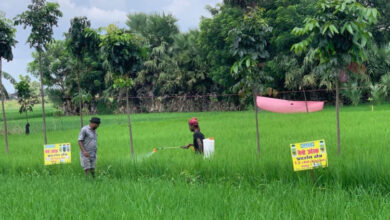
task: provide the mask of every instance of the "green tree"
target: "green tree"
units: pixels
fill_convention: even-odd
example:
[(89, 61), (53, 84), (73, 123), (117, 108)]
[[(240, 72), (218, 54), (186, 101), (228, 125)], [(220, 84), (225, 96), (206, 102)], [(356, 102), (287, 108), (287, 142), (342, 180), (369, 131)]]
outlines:
[(368, 49), (368, 58), (366, 62), (365, 61), (365, 65), (367, 69), (367, 73), (370, 77), (372, 82), (376, 83), (380, 82), (382, 75), (385, 74), (390, 73), (390, 44), (379, 46), (377, 44), (373, 44), (370, 47), (369, 51)]
[(18, 98), (18, 102), (20, 106), (19, 111), (20, 114), (25, 113), (27, 123), (29, 122), (28, 117), (28, 111), (32, 112), (33, 110), (34, 105), (38, 103), (38, 96), (35, 94), (31, 85), (31, 81), (29, 77), (20, 75), (20, 77), (19, 75), (20, 81), (15, 84), (15, 88), (17, 92)]
[[(142, 70), (137, 74), (135, 81), (137, 88), (137, 95), (145, 95), (150, 96), (167, 94), (174, 95), (174, 89), (176, 85), (174, 82), (179, 70), (178, 65), (176, 61), (173, 57), (174, 53), (172, 46), (165, 42), (164, 41), (161, 45), (151, 48), (148, 56), (145, 60)], [(152, 100), (153, 103), (153, 97)]]
[(101, 46), (103, 53), (107, 66), (114, 76), (114, 85), (119, 88), (125, 90), (126, 96), (126, 107), (128, 122), (131, 153), (134, 158), (134, 151), (132, 133), (132, 129), (130, 116), (129, 97), (129, 88), (133, 86), (134, 83), (133, 80), (135, 77), (137, 72), (142, 64), (142, 58), (145, 52), (141, 46), (138, 40), (135, 36), (120, 29), (115, 29), (111, 31), (108, 31), (106, 35), (102, 36)]
[(214, 16), (211, 18), (203, 18), (200, 25), (200, 31), (199, 40), (201, 47), (201, 55), (204, 59), (206, 63), (208, 75), (213, 81), (217, 85), (219, 93), (230, 93), (233, 91), (230, 89), (240, 81), (234, 77), (229, 73), (233, 64), (237, 61), (237, 57), (232, 56), (231, 49), (231, 44), (228, 39), (229, 33), (231, 30), (237, 27), (242, 23), (244, 11), (242, 9), (225, 6), (222, 6), (218, 8), (209, 8), (210, 13)]
[(176, 94), (181, 94), (198, 95), (210, 93), (216, 89), (212, 81), (207, 73), (207, 66), (205, 60), (202, 56), (201, 47), (198, 40), (199, 38), (200, 32), (196, 30), (191, 30), (187, 33), (185, 33), (176, 35), (174, 44), (173, 45), (173, 55), (179, 69), (178, 75), (174, 76), (175, 87), (177, 88)]
[(311, 86), (315, 86), (317, 83), (317, 79), (316, 75), (311, 72), (311, 66), (308, 66), (305, 61), (304, 64), (300, 64), (299, 59), (293, 56), (283, 55), (285, 56), (277, 56), (271, 61), (276, 63), (274, 64), (278, 66), (276, 70), (284, 72), (285, 76), (284, 86), (289, 89), (303, 91), (306, 107), (306, 112), (310, 112), (309, 111), (307, 103), (307, 98), (305, 89)]
[(373, 103), (375, 103), (377, 105), (381, 105), (387, 95), (387, 92), (385, 87), (384, 87), (379, 83), (375, 84), (370, 85), (370, 97)]
[(277, 1), (273, 1), (272, 6), (264, 12), (264, 17), (267, 21), (268, 25), (273, 28), (270, 39), (270, 49), (271, 57), (274, 57), (282, 55), (290, 55), (291, 53), (290, 49), (291, 45), (301, 40), (301, 36), (297, 36), (290, 34), (293, 28), (303, 23), (304, 19), (308, 16), (314, 15), (315, 9), (315, 4), (318, 0), (279, 0)]
[(320, 74), (324, 84), (330, 86), (335, 84), (336, 90), (336, 109), (338, 154), (340, 154), (340, 138), (339, 115), (339, 79), (343, 79), (347, 73), (347, 65), (356, 62), (361, 64), (367, 59), (367, 55), (366, 51), (367, 45), (372, 39), (372, 35), (369, 31), (369, 25), (377, 23), (378, 10), (371, 8), (367, 8), (356, 2), (356, 0), (320, 0), (317, 5), (317, 9), (314, 17), (310, 17), (305, 20), (305, 24), (303, 28), (295, 27), (292, 33), (299, 36), (307, 36), (304, 40), (292, 46), (292, 50), (298, 54), (308, 51), (306, 55), (310, 60), (314, 60), (319, 63), (316, 72)]
[(268, 51), (268, 43), (272, 27), (270, 28), (263, 17), (263, 9), (258, 8), (254, 8), (245, 15), (242, 24), (230, 31), (228, 39), (230, 42), (232, 54), (237, 60), (232, 67), (232, 75), (239, 81), (235, 86), (234, 84), (235, 91), (240, 91), (240, 93), (255, 93), (259, 88), (261, 86), (269, 79), (261, 69), (262, 63), (266, 61), (270, 57), (270, 53)]
[(127, 23), (132, 33), (143, 37), (150, 52), (144, 62), (143, 68), (136, 76), (134, 89), (137, 95), (146, 96), (151, 96), (151, 100), (142, 100), (142, 102), (151, 102), (150, 111), (161, 110), (161, 106), (169, 103), (162, 99), (156, 101), (155, 96), (176, 95), (180, 94), (185, 95), (205, 93), (205, 87), (208, 87), (210, 79), (206, 75), (205, 65), (202, 57), (200, 53), (200, 47), (198, 43), (199, 32), (195, 31), (190, 31), (187, 33), (180, 33), (175, 18), (171, 15), (164, 15), (153, 14), (149, 15), (143, 14), (131, 14)]
[[(291, 89), (302, 89), (314, 86), (313, 84), (309, 84), (307, 80), (303, 83), (303, 75), (305, 75), (311, 71), (311, 66), (305, 64), (302, 56), (295, 56), (291, 51), (291, 45), (302, 40), (301, 36), (292, 35), (291, 32), (295, 26), (302, 24), (305, 18), (314, 14), (315, 10), (315, 4), (318, 0), (280, 0), (276, 1), (273, 1), (272, 5), (265, 11), (264, 16), (269, 26), (273, 27), (269, 43), (269, 47), (270, 57), (269, 61), (265, 63), (264, 70), (268, 75), (272, 76), (273, 80), (269, 85), (272, 89), (278, 90)], [(303, 95), (307, 95), (304, 91)]]
[(361, 4), (367, 7), (379, 9), (378, 10), (381, 16), (378, 19), (378, 21), (376, 25), (369, 26), (372, 33), (376, 43), (381, 46), (384, 44), (387, 44), (390, 40), (390, 18), (389, 20), (390, 14), (390, 2), (387, 0), (358, 0)]
[(72, 115), (76, 110), (71, 98), (77, 91), (77, 85), (75, 80), (74, 71), (75, 61), (73, 57), (67, 49), (64, 41), (59, 40), (50, 42), (46, 47), (46, 50), (41, 53), (41, 61), (42, 65), (40, 66), (39, 52), (33, 52), (32, 57), (33, 57), (33, 61), (29, 63), (27, 69), (29, 73), (36, 77), (40, 77), (40, 71), (42, 71), (43, 81), (47, 87), (46, 90), (49, 98), (55, 107), (61, 107), (63, 111), (66, 115)]
[[(91, 95), (91, 98), (89, 106), (89, 111), (93, 114), (98, 110), (97, 105), (104, 102), (103, 96), (107, 88), (104, 82), (108, 72), (104, 69), (103, 64), (104, 60), (101, 51), (100, 46), (101, 38), (100, 33), (96, 30), (89, 28), (85, 29), (85, 38), (88, 42), (87, 48), (85, 51), (83, 58), (84, 70), (85, 74), (80, 78), (82, 79), (81, 84), (85, 91)], [(99, 100), (96, 100), (96, 97), (99, 97)]]
[(2, 69), (2, 58), (10, 62), (13, 58), (12, 47), (14, 47), (17, 42), (15, 39), (15, 30), (12, 26), (11, 22), (2, 15), (0, 13), (0, 82), (1, 92), (2, 112), (4, 127), (5, 146), (7, 155), (9, 153), (8, 142), (8, 135), (7, 122), (5, 113), (4, 102), (6, 94), (6, 91), (3, 85), (2, 80), (3, 76)]
[(81, 98), (85, 96), (85, 91), (82, 92), (81, 85), (81, 67), (84, 55), (90, 49), (91, 45), (94, 41), (89, 37), (94, 35), (86, 34), (86, 29), (90, 28), (91, 24), (89, 20), (85, 17), (76, 17), (71, 20), (71, 27), (66, 35), (67, 39), (66, 44), (67, 42), (67, 47), (76, 60), (76, 67), (75, 67), (77, 74), (78, 98), (77, 96), (74, 100), (78, 100), (79, 102), (80, 126), (83, 127), (83, 114), (82, 116), (83, 102), (87, 101)]
[(266, 9), (270, 8), (275, 4), (273, 3), (278, 1), (272, 0), (223, 0), (224, 4), (235, 7), (237, 7), (241, 8), (245, 10), (250, 10), (250, 8), (255, 8), (253, 7), (259, 6)]
[[(4, 71), (1, 72), (2, 76), (2, 80), (4, 80), (4, 79), (8, 81), (11, 85), (15, 85), (16, 81), (11, 74), (8, 73)], [(5, 87), (6, 86), (2, 85), (0, 86), (0, 90), (4, 95), (5, 99), (9, 99), (9, 93)]]
[(32, 4), (28, 5), (28, 10), (19, 15), (15, 17), (15, 25), (23, 25), (25, 30), (27, 27), (31, 27), (31, 32), (27, 40), (31, 47), (35, 48), (39, 55), (40, 72), (41, 92), (42, 111), (43, 125), (44, 139), (44, 143), (47, 144), (46, 124), (46, 120), (44, 95), (42, 69), (41, 54), (45, 49), (48, 43), (52, 41), (53, 30), (53, 26), (57, 26), (59, 16), (62, 17), (62, 13), (59, 9), (59, 3), (46, 2), (46, 0), (32, 0)]
[(241, 25), (231, 30), (228, 39), (231, 44), (231, 52), (233, 56), (237, 57), (237, 60), (231, 68), (231, 72), (236, 79), (238, 79), (238, 83), (234, 87), (242, 93), (248, 93), (252, 92), (253, 103), (256, 114), (255, 114), (257, 134), (257, 147), (258, 155), (260, 158), (260, 149), (258, 127), (258, 108), (256, 103), (257, 95), (257, 90), (267, 81), (271, 79), (262, 72), (262, 62), (265, 62), (270, 56), (267, 49), (270, 33), (272, 29), (268, 25), (263, 17), (263, 9), (258, 8), (254, 8), (246, 14)]
[[(57, 40), (48, 44), (46, 50), (41, 54), (42, 58), (42, 67), (43, 79), (48, 97), (55, 107), (60, 108), (67, 115), (73, 115), (80, 114), (78, 110), (80, 98), (78, 90), (78, 78), (75, 71), (76, 63), (75, 57), (70, 52), (66, 46), (65, 41)], [(95, 46), (83, 55), (82, 62), (83, 64), (81, 68), (84, 74), (81, 75), (80, 83), (82, 88), (81, 93), (81, 98), (88, 98), (83, 100), (83, 109), (88, 110), (94, 114), (97, 110), (97, 105), (101, 102), (103, 102), (102, 96), (106, 89), (105, 79), (106, 73), (103, 67), (100, 51), (97, 41)], [(39, 54), (35, 52), (33, 54), (33, 61), (28, 64), (28, 72), (37, 77), (39, 77)], [(91, 31), (93, 35), (100, 36), (93, 30), (89, 30), (85, 32)], [(110, 100), (104, 100), (108, 102)]]
[(138, 34), (146, 38), (151, 48), (153, 48), (161, 45), (166, 42), (169, 46), (173, 44), (175, 35), (179, 33), (179, 29), (176, 23), (177, 19), (173, 15), (169, 14), (168, 15), (162, 14), (163, 15), (157, 14), (153, 14), (149, 15), (142, 13), (135, 14), (128, 14), (128, 20), (126, 23), (132, 33)]

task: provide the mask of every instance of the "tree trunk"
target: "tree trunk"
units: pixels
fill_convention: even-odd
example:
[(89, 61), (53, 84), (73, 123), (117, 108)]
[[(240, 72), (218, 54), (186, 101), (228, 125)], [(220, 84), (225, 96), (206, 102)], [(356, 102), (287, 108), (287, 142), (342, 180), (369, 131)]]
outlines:
[[(41, 49), (38, 50), (39, 58), (39, 64), (40, 82), (41, 97), (42, 107), (42, 112), (43, 126), (44, 140), (45, 146), (47, 143), (46, 124), (45, 104), (44, 97), (43, 81), (42, 66), (42, 54)], [(40, 49), (40, 46), (39, 47)]]
[(336, 113), (337, 131), (337, 143), (338, 155), (340, 156), (341, 151), (340, 146), (340, 118), (339, 113), (340, 109), (339, 90), (339, 81), (337, 77), (336, 78)]
[(80, 125), (82, 129), (83, 125), (83, 121), (82, 108), (82, 102), (81, 91), (81, 87), (80, 83), (81, 84), (80, 74), (79, 70), (82, 68), (79, 68), (79, 63), (78, 59), (76, 59), (76, 63), (77, 75), (78, 91), (80, 100), (79, 100), (80, 116)]
[[(8, 135), (7, 122), (5, 112), (4, 102), (5, 96), (3, 89), (1, 92), (1, 93), (2, 113), (4, 126), (4, 137), (5, 143), (6, 153), (9, 154), (8, 139)], [(0, 87), (3, 88), (4, 88), (2, 82), (2, 59), (0, 56)]]
[(128, 122), (129, 130), (130, 145), (132, 158), (134, 159), (134, 151), (133, 144), (132, 129), (130, 115), (129, 98), (129, 90), (130, 89), (126, 88), (126, 109)]
[(308, 105), (307, 100), (306, 93), (304, 89), (303, 92), (305, 101), (306, 113), (309, 113)]
[(259, 136), (258, 119), (258, 115), (257, 98), (256, 91), (257, 90), (253, 89), (253, 99), (255, 114), (256, 127), (257, 143), (257, 147), (258, 157), (260, 160), (260, 149)]
[(28, 135), (30, 134), (30, 127), (28, 119), (28, 112), (27, 108), (25, 112), (26, 118), (26, 127), (25, 134)]

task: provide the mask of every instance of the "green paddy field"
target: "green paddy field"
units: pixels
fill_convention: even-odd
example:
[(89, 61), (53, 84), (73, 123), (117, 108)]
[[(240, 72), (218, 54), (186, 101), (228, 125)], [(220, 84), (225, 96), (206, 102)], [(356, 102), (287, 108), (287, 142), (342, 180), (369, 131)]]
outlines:
[[(0, 136), (0, 219), (390, 219), (390, 105), (377, 106), (372, 113), (371, 106), (343, 107), (341, 111), (341, 156), (337, 156), (335, 110), (330, 106), (320, 113), (284, 115), (264, 112), (259, 113), (261, 157), (257, 158), (254, 111), (238, 112), (166, 113), (138, 114), (132, 115), (136, 158), (131, 159), (126, 115), (100, 115), (102, 123), (98, 131), (98, 153), (97, 176), (96, 181), (86, 181), (80, 166), (77, 139), (80, 124), (78, 117), (57, 117), (49, 107), (48, 130), (48, 143), (70, 142), (72, 146), (72, 164), (66, 165), (43, 166), (43, 135), (39, 108), (35, 109), (30, 121), (32, 133), (28, 136), (23, 134), (25, 121), (12, 103), (7, 103), (10, 154), (5, 154), (3, 135)], [(293, 172), (289, 144), (320, 139), (326, 139), (330, 167), (315, 171), (315, 183), (313, 184), (310, 172)], [(215, 138), (216, 152), (213, 159), (206, 160), (190, 151), (180, 149), (160, 151), (149, 156), (153, 148), (185, 145), (193, 141), (186, 121), (191, 117), (198, 117), (202, 131), (206, 136)]]

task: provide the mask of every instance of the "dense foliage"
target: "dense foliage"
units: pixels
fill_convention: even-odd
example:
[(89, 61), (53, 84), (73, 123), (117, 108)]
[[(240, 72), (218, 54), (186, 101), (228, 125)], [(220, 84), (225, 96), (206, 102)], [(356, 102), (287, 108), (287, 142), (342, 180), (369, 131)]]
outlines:
[(20, 76), (20, 81), (16, 83), (15, 84), (15, 88), (17, 92), (18, 100), (18, 104), (20, 105), (19, 112), (20, 114), (24, 113), (25, 114), (27, 123), (28, 123), (28, 112), (32, 112), (34, 107), (34, 105), (38, 103), (38, 96), (34, 92), (31, 80), (28, 76)]
[[(131, 81), (130, 96), (143, 97), (131, 100), (133, 111), (180, 111), (188, 109), (188, 104), (195, 110), (226, 109), (241, 109), (250, 105), (252, 92), (284, 98), (302, 99), (322, 99), (334, 103), (333, 88), (334, 76), (320, 73), (326, 70), (320, 66), (330, 60), (340, 60), (340, 56), (346, 59), (338, 67), (343, 66), (350, 70), (358, 70), (359, 74), (348, 74), (348, 79), (341, 87), (341, 101), (349, 105), (371, 100), (376, 104), (385, 101), (388, 93), (387, 86), (390, 67), (389, 32), (390, 25), (386, 17), (390, 10), (390, 4), (382, 0), (360, 1), (350, 0), (341, 2), (338, 16), (329, 14), (333, 3), (342, 1), (290, 0), (269, 1), (265, 0), (227, 0), (215, 7), (208, 6), (211, 17), (202, 19), (198, 30), (190, 30), (184, 33), (180, 32), (176, 18), (169, 14), (151, 14), (137, 13), (128, 15), (127, 27), (123, 31), (132, 36), (143, 49), (142, 61), (138, 62), (132, 71), (126, 73)], [(42, 68), (44, 81), (50, 99), (67, 114), (75, 114), (81, 111), (77, 106), (81, 99), (83, 111), (95, 113), (106, 113), (119, 110), (124, 111), (124, 102), (116, 98), (122, 94), (114, 83), (125, 64), (114, 66), (112, 62), (120, 62), (119, 58), (112, 57), (108, 66), (107, 53), (103, 53), (101, 40), (105, 39), (119, 28), (112, 25), (95, 30), (90, 29), (90, 23), (87, 18), (74, 18), (72, 22), (72, 26), (66, 36), (66, 43), (59, 41), (53, 41), (47, 45), (47, 50), (42, 52)], [(329, 39), (307, 38), (305, 28), (312, 30), (316, 27), (315, 19), (322, 26), (320, 30)], [(39, 56), (35, 53), (34, 61), (30, 63), (29, 70), (37, 77), (39, 73)], [(363, 21), (353, 21), (357, 17), (344, 15), (342, 10), (355, 10)], [(301, 53), (313, 43), (322, 48), (321, 52), (309, 49), (310, 55)], [(333, 47), (324, 46), (332, 37), (335, 41)], [(316, 10), (322, 3), (325, 7), (323, 11)], [(319, 92), (305, 92), (308, 90), (322, 90)], [(292, 29), (307, 24), (303, 29)], [(233, 96), (219, 96), (226, 94), (238, 94)], [(338, 55), (341, 50), (346, 52), (342, 55)], [(331, 25), (332, 19), (338, 22)], [(347, 42), (355, 42), (352, 46)], [(287, 91), (303, 91), (291, 93)], [(374, 16), (378, 23), (373, 22)], [(294, 51), (290, 48), (295, 44)], [(129, 55), (135, 51), (128, 51)]]

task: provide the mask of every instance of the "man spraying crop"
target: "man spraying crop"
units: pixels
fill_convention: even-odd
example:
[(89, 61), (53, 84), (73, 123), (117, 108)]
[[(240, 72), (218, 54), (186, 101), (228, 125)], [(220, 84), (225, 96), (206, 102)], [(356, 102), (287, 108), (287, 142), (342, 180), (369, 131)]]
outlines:
[(90, 121), (90, 124), (82, 128), (79, 134), (78, 141), (78, 143), (80, 147), (80, 157), (81, 165), (85, 172), (85, 176), (87, 179), (89, 172), (92, 176), (92, 178), (95, 178), (95, 170), (97, 155), (97, 135), (96, 131), (100, 124), (100, 118), (93, 117)]
[(195, 150), (196, 153), (200, 153), (203, 154), (203, 142), (204, 136), (200, 131), (199, 123), (198, 122), (197, 118), (191, 118), (188, 122), (190, 131), (194, 133), (193, 136), (193, 144), (189, 144), (186, 146), (181, 147), (184, 149), (187, 149), (193, 146)]

